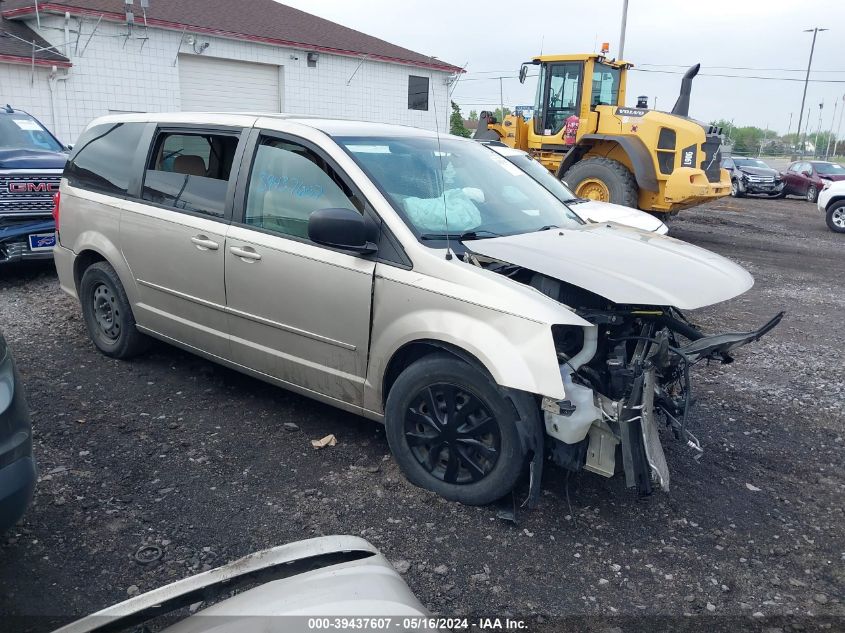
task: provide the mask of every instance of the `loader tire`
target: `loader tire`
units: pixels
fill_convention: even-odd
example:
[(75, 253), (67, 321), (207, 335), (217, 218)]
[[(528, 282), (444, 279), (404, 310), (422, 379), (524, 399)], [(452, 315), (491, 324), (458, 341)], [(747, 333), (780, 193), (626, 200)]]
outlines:
[(562, 178), (579, 197), (636, 208), (638, 207), (638, 188), (634, 175), (621, 163), (612, 159), (600, 158), (588, 158), (576, 163), (566, 171)]

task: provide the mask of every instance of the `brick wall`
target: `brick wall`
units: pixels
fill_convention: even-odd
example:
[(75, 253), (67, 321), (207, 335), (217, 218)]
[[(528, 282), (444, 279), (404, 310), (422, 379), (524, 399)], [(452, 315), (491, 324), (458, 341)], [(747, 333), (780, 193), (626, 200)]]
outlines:
[[(121, 37), (126, 31), (125, 25), (102, 22), (83, 55), (82, 49), (95, 24), (88, 18), (83, 24), (77, 49), (75, 33), (71, 32), (71, 43), (66, 53), (73, 63), (72, 69), (58, 69), (59, 74), (68, 73), (69, 79), (54, 83), (55, 117), (52, 110), (48, 81), (49, 69), (37, 69), (33, 80), (29, 65), (0, 63), (0, 101), (29, 111), (48, 125), (61, 140), (72, 143), (91, 119), (112, 112), (155, 112), (180, 110), (179, 70), (174, 63), (179, 53), (192, 53), (192, 45), (180, 41), (183, 33), (149, 28), (147, 41)], [(442, 132), (448, 130), (448, 74), (415, 67), (320, 53), (316, 68), (308, 68), (306, 52), (256, 43), (197, 35), (198, 43), (209, 42), (203, 57), (213, 57), (283, 66), (282, 110), (286, 112), (402, 124), (434, 129), (436, 120)], [(407, 108), (409, 75), (431, 76), (429, 111), (414, 111)], [(63, 51), (64, 19), (57, 16), (42, 16), (40, 34)], [(77, 30), (80, 21), (71, 17), (71, 31)], [(34, 22), (28, 22), (32, 29), (38, 29)], [(143, 34), (136, 26), (135, 36)]]

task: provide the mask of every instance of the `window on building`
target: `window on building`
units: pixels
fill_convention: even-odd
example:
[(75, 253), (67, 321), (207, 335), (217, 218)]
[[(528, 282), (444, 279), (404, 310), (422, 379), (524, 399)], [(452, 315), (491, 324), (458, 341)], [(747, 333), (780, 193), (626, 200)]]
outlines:
[(153, 153), (146, 171), (142, 196), (146, 200), (178, 209), (222, 218), (225, 211), (225, 201), (231, 169), (238, 142), (238, 136), (201, 133), (194, 134), (174, 133), (160, 133), (156, 140)]
[(347, 208), (362, 212), (363, 204), (354, 194), (327, 162), (314, 152), (300, 144), (274, 138), (263, 138), (258, 147), (252, 167), (244, 223), (286, 235), (302, 238), (308, 238), (308, 221), (311, 214), (317, 210), (329, 208)]
[(95, 126), (85, 131), (79, 139), (67, 166), (65, 173), (71, 186), (108, 194), (126, 195), (131, 177), (132, 158), (136, 151), (144, 129), (144, 123), (118, 123)]
[(429, 77), (409, 76), (408, 99), (408, 109), (415, 110), (428, 111), (429, 107)]

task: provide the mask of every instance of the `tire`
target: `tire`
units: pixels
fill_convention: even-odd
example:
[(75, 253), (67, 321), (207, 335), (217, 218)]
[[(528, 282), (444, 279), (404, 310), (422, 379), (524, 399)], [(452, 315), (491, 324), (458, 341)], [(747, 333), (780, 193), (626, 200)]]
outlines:
[(746, 192), (741, 183), (741, 182), (736, 179), (732, 179), (731, 184), (731, 196), (735, 198), (742, 198), (746, 196)]
[(128, 359), (141, 353), (149, 347), (150, 339), (138, 331), (128, 298), (116, 272), (107, 262), (97, 262), (85, 270), (80, 283), (79, 294), (83, 315), (90, 337), (97, 349), (107, 356), (120, 359)]
[[(468, 364), (450, 355), (437, 353), (424, 357), (404, 370), (392, 386), (386, 404), (386, 432), (391, 452), (405, 475), (413, 484), (436, 493), (447, 499), (470, 505), (487, 505), (511, 492), (522, 472), (525, 460), (514, 408), (490, 377)], [(461, 424), (451, 427), (443, 424), (444, 416), (448, 423), (449, 402), (454, 403), (453, 417), (465, 412)], [(439, 412), (434, 416), (429, 415), (433, 408)]]
[(602, 182), (607, 191), (608, 199), (603, 201), (600, 197), (594, 199), (634, 208), (638, 208), (638, 187), (634, 175), (623, 165), (617, 161), (604, 158), (589, 158), (578, 162), (568, 169), (562, 177), (576, 194), (583, 197), (578, 188), (586, 188), (590, 180)]
[(818, 188), (814, 185), (809, 185), (806, 195), (807, 202), (815, 203), (817, 199), (818, 195)]
[(839, 233), (845, 233), (845, 200), (839, 200), (829, 206), (826, 213), (826, 222), (829, 229), (834, 232)]

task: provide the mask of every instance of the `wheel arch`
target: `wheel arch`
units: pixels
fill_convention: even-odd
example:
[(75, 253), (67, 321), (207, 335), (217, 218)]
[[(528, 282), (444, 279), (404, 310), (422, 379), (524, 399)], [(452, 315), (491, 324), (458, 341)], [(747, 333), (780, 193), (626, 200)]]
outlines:
[(381, 399), (383, 407), (386, 402), (390, 390), (402, 371), (415, 362), (429, 355), (444, 352), (467, 363), (494, 380), (493, 375), (481, 361), (473, 354), (454, 344), (434, 339), (418, 339), (404, 344), (394, 352), (387, 364), (381, 380), (382, 388)]
[(655, 192), (659, 191), (656, 169), (651, 155), (643, 142), (638, 138), (634, 137), (599, 134), (589, 134), (582, 136), (577, 146), (570, 151), (562, 161), (558, 169), (557, 176), (560, 180), (567, 170), (581, 159), (597, 144), (608, 144), (619, 147), (626, 155), (631, 164), (633, 174), (640, 189)]
[(73, 264), (73, 277), (75, 287), (78, 293), (83, 273), (92, 265), (98, 262), (109, 262), (102, 253), (95, 249), (87, 248), (76, 255)]
[(838, 194), (831, 197), (827, 202), (825, 207), (825, 211), (828, 211), (834, 205), (840, 202), (845, 201), (845, 193), (841, 194)]
[(99, 261), (103, 261), (107, 263), (114, 269), (118, 276), (131, 305), (136, 305), (138, 294), (135, 278), (118, 246), (101, 233), (94, 231), (86, 231), (79, 235), (75, 241), (72, 249), (74, 253), (73, 264), (73, 278), (77, 292), (85, 270), (93, 264)]

